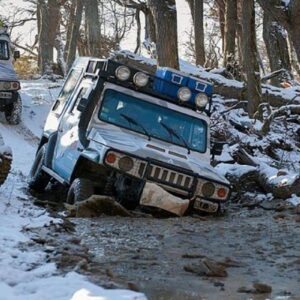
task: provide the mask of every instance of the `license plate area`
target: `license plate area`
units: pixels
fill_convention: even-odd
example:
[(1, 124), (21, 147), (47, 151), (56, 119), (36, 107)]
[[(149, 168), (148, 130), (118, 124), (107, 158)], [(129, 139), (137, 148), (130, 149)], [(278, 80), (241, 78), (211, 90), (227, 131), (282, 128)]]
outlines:
[(12, 97), (12, 93), (10, 92), (0, 92), (0, 98), (5, 99), (11, 99)]
[(201, 211), (212, 213), (216, 213), (218, 211), (219, 205), (216, 203), (202, 199), (195, 199), (194, 204), (194, 209)]

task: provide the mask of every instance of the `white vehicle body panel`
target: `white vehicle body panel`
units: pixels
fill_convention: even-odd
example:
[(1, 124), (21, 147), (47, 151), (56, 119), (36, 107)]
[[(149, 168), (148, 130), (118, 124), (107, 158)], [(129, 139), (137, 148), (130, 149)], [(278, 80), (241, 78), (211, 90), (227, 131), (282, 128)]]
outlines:
[(102, 122), (98, 117), (98, 113), (101, 106), (102, 98), (99, 102), (95, 110), (88, 129), (89, 134), (88, 138), (91, 142), (88, 149), (96, 148), (100, 152), (100, 158), (103, 158), (105, 152), (111, 148), (146, 159), (154, 160), (190, 171), (212, 180), (228, 184), (228, 182), (224, 177), (219, 175), (210, 164), (209, 133), (209, 124), (210, 120), (207, 116), (198, 113), (186, 108), (137, 92), (107, 82), (104, 89), (113, 89), (132, 96), (137, 97), (145, 101), (157, 104), (206, 121), (208, 133), (207, 149), (205, 153), (201, 153), (193, 151), (189, 154), (186, 148), (176, 145), (154, 138), (149, 141), (147, 136), (135, 132), (127, 129), (121, 128), (115, 125)]

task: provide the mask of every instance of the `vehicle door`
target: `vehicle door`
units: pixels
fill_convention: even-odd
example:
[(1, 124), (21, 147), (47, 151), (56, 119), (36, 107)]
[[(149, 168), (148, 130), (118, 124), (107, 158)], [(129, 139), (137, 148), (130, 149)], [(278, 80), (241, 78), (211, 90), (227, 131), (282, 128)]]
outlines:
[(44, 134), (48, 135), (58, 130), (60, 119), (62, 117), (64, 109), (67, 107), (67, 104), (75, 90), (77, 85), (80, 83), (80, 78), (84, 72), (84, 68), (73, 68), (70, 72), (58, 97), (53, 106), (47, 118), (44, 128)]
[(70, 101), (60, 120), (58, 128), (58, 133), (57, 142), (55, 147), (53, 159), (52, 164), (52, 169), (59, 175), (66, 180), (69, 180), (73, 169), (81, 152), (80, 153), (81, 144), (79, 140), (79, 136), (78, 125), (80, 119), (81, 113), (77, 108), (80, 101), (83, 97), (88, 97), (88, 95), (92, 89), (92, 79), (84, 79), (76, 90), (74, 95)]

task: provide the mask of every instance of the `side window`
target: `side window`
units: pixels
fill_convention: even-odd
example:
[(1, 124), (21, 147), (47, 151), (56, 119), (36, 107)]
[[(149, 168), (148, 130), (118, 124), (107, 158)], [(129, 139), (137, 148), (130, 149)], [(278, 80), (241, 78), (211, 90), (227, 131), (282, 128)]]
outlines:
[(1, 40), (0, 43), (0, 59), (3, 60), (8, 60), (10, 55), (9, 46), (7, 41)]
[(75, 100), (70, 111), (70, 113), (74, 114), (75, 111), (79, 103), (82, 98), (86, 93), (88, 89), (89, 88), (84, 87), (83, 89), (82, 87), (76, 98), (76, 102)]
[(72, 70), (69, 75), (59, 95), (57, 100), (54, 105), (52, 109), (52, 111), (56, 112), (57, 114), (61, 114), (66, 103), (69, 98), (73, 92), (76, 86), (78, 80), (80, 76), (81, 72), (80, 70)]

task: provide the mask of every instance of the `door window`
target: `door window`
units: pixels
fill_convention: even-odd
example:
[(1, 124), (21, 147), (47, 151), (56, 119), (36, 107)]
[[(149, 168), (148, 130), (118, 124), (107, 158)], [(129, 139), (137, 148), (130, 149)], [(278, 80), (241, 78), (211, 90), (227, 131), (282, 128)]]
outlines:
[(53, 107), (52, 110), (53, 111), (59, 115), (61, 114), (66, 103), (72, 94), (76, 86), (78, 80), (81, 74), (81, 70), (77, 70), (73, 69), (70, 73), (58, 97), (58, 98)]

